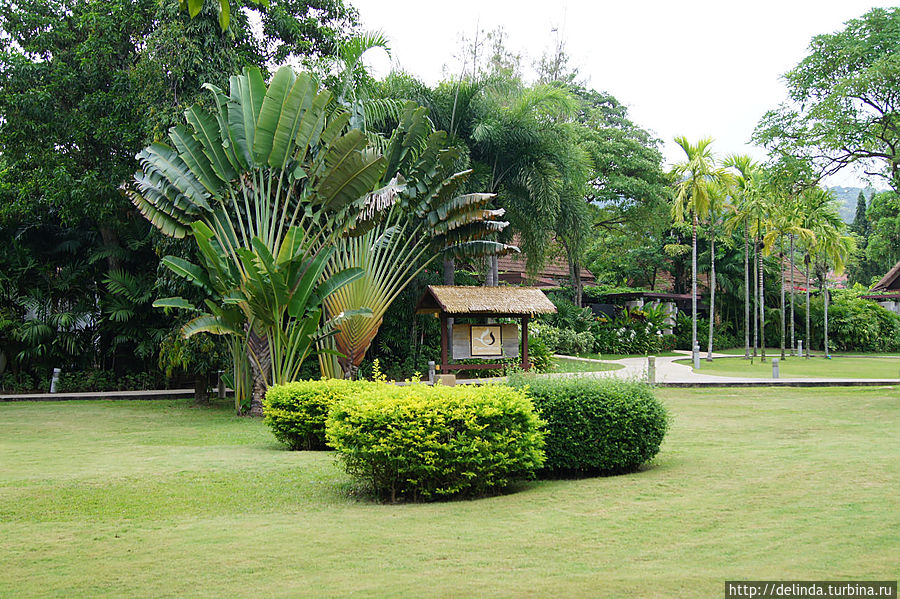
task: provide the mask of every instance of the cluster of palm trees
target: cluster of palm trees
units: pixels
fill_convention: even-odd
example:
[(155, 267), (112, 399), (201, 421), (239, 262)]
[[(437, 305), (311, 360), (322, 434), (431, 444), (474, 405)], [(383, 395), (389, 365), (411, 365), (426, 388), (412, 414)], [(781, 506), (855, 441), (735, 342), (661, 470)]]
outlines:
[[(692, 347), (698, 352), (697, 311), (697, 236), (700, 229), (705, 227), (710, 245), (709, 292), (709, 328), (706, 360), (712, 361), (715, 318), (716, 265), (715, 242), (718, 233), (743, 233), (744, 277), (744, 322), (745, 358), (766, 360), (764, 256), (775, 255), (778, 260), (780, 279), (780, 358), (787, 356), (786, 342), (789, 334), (791, 356), (798, 355), (795, 322), (795, 264), (802, 259), (805, 282), (806, 318), (804, 356), (810, 358), (810, 291), (812, 278), (818, 280), (824, 303), (824, 354), (828, 358), (828, 274), (840, 274), (854, 248), (853, 238), (844, 234), (845, 225), (839, 216), (837, 206), (830, 194), (809, 181), (800, 165), (784, 159), (773, 165), (760, 165), (745, 155), (730, 155), (720, 162), (711, 150), (712, 138), (705, 138), (693, 143), (682, 136), (674, 139), (684, 152), (686, 159), (672, 167), (676, 182), (676, 195), (672, 210), (673, 219), (678, 223), (690, 219), (692, 230)], [(789, 290), (789, 317), (786, 298)]]
[(296, 380), (305, 359), (313, 353), (338, 358), (322, 361), (324, 374), (353, 376), (376, 332), (387, 307), (417, 273), (443, 253), (469, 259), (516, 250), (487, 238), (506, 228), (502, 210), (487, 209), (492, 193), (461, 193), (472, 170), (456, 171), (459, 152), (448, 144), (446, 132), (434, 131), (422, 108), (408, 103), (390, 137), (375, 146), (365, 132), (350, 125), (355, 112), (346, 108), (311, 75), (282, 66), (267, 85), (258, 69), (246, 69), (242, 75), (231, 77), (229, 92), (208, 85), (216, 109), (210, 114), (195, 106), (184, 113), (190, 128), (180, 125), (170, 131), (171, 146), (156, 142), (138, 154), (140, 169), (124, 190), (148, 220), (168, 236), (193, 236), (198, 250), (196, 263), (173, 255), (162, 259), (167, 268), (204, 291), (204, 303), (194, 303), (182, 297), (159, 298), (153, 306), (185, 310), (196, 314), (181, 330), (185, 337), (202, 332), (228, 336), (231, 345), (236, 401), (250, 399), (250, 414), (262, 414), (262, 398), (268, 385)]

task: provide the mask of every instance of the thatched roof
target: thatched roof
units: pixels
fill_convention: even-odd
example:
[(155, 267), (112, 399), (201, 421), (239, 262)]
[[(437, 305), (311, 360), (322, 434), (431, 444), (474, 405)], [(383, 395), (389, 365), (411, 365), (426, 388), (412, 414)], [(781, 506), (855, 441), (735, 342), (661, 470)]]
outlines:
[(528, 287), (508, 286), (489, 287), (473, 286), (437, 286), (433, 285), (428, 287), (416, 307), (416, 313), (429, 313), (442, 312), (459, 315), (467, 314), (478, 315), (528, 316), (556, 313), (556, 308), (540, 289)]
[(886, 274), (872, 289), (873, 292), (883, 292), (887, 291), (900, 290), (900, 261), (893, 267)]

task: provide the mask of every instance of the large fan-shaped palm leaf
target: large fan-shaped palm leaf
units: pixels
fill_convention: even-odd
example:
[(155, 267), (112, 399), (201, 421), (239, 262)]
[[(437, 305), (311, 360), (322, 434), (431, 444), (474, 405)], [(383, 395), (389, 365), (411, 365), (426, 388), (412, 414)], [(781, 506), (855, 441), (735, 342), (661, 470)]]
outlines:
[[(333, 250), (333, 241), (348, 230), (383, 174), (386, 160), (370, 149), (362, 132), (347, 128), (349, 114), (335, 107), (330, 94), (311, 76), (286, 67), (278, 70), (267, 87), (258, 69), (246, 69), (242, 75), (231, 77), (229, 94), (209, 85), (216, 108), (211, 116), (195, 106), (184, 113), (191, 129), (180, 125), (169, 132), (172, 145), (154, 144), (137, 154), (141, 168), (126, 191), (138, 209), (163, 232), (175, 236), (194, 235), (204, 262), (201, 266), (167, 258), (168, 267), (202, 287), (215, 298), (185, 329), (185, 335), (201, 331), (245, 337), (248, 329), (267, 341), (271, 366), (249, 348), (258, 373), (271, 372), (271, 383), (294, 378), (318, 333), (322, 299), (360, 272), (336, 274), (328, 281), (320, 278)], [(192, 309), (176, 298), (159, 302), (161, 306)]]
[(333, 317), (366, 307), (372, 310), (371, 316), (357, 316), (345, 319), (334, 335), (334, 347), (342, 357), (324, 356), (319, 359), (325, 375), (353, 377), (377, 332), (387, 308), (416, 275), (443, 253), (455, 256), (473, 257), (517, 251), (514, 247), (487, 240), (488, 236), (503, 230), (508, 224), (499, 220), (504, 211), (486, 209), (493, 194), (478, 193), (460, 194), (471, 171), (454, 172), (453, 167), (458, 158), (458, 150), (447, 147), (445, 132), (433, 132), (424, 109), (410, 103), (405, 108), (399, 126), (394, 132), (385, 151), (387, 166), (381, 195), (373, 194), (372, 199), (381, 202), (380, 210), (374, 211), (381, 220), (368, 219), (368, 230), (361, 236), (342, 238), (329, 266), (329, 274), (352, 268), (363, 269), (362, 277), (337, 291), (325, 301), (328, 314)]

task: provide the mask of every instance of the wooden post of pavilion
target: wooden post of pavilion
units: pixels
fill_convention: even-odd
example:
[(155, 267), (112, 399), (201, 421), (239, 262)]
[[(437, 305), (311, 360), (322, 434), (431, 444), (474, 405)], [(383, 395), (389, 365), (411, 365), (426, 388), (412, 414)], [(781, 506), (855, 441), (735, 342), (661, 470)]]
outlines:
[(446, 374), (449, 363), (448, 356), (448, 335), (447, 318), (446, 314), (442, 312), (440, 316), (441, 344), (441, 356), (440, 369), (442, 374)]
[(521, 350), (522, 358), (522, 369), (529, 372), (531, 365), (529, 359), (529, 350), (528, 327), (529, 317), (525, 315), (522, 319), (522, 352)]

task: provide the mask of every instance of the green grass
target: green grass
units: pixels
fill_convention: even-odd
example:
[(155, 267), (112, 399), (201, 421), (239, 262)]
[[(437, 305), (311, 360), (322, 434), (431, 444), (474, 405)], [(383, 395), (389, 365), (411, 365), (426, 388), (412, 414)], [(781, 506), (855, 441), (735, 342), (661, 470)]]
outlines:
[[(788, 357), (779, 361), (779, 374), (781, 378), (855, 378), (900, 379), (900, 359), (871, 357), (835, 357), (828, 359), (817, 357), (808, 359), (800, 357)], [(772, 369), (771, 358), (781, 356), (776, 353), (767, 355), (765, 364), (757, 358), (753, 363), (740, 357), (715, 359), (712, 363), (701, 359), (701, 367), (697, 373), (724, 376), (767, 378), (772, 378)], [(690, 366), (690, 358), (676, 361)]]
[[(832, 350), (830, 353), (834, 356), (893, 357), (900, 357), (900, 353), (896, 352), (843, 352)], [(745, 355), (745, 347), (738, 347), (721, 350), (715, 349), (713, 353), (718, 353), (741, 356)], [(780, 357), (780, 347), (766, 348), (767, 358), (771, 356)], [(811, 351), (811, 355), (819, 357), (824, 355), (821, 349)], [(701, 355), (705, 355), (705, 348), (701, 348)], [(785, 350), (789, 355), (789, 348)]]
[(616, 370), (624, 368), (624, 365), (599, 362), (593, 362), (563, 358), (554, 358), (552, 372), (561, 373), (598, 372)]
[(327, 452), (282, 451), (260, 421), (232, 417), (227, 405), (202, 409), (185, 402), (77, 402), (0, 404), (0, 597), (406, 597), (580, 597), (584, 596), (721, 597), (726, 579), (894, 579), (900, 568), (897, 438), (900, 390), (888, 388), (749, 390), (661, 390), (674, 421), (656, 462), (643, 472), (625, 476), (526, 483), (507, 496), (432, 504), (380, 505), (363, 498)]

